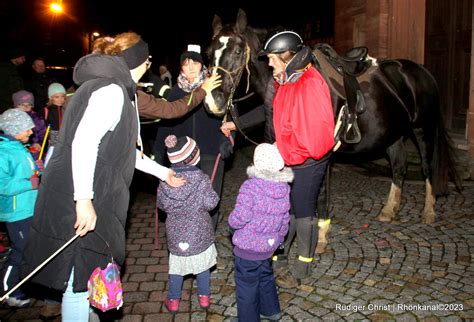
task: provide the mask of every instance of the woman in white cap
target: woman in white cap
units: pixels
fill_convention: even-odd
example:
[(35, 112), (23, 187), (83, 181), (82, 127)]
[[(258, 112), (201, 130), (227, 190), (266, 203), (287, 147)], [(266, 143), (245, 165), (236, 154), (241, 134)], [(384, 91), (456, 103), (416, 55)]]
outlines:
[[(192, 137), (200, 147), (201, 153), (201, 158), (200, 167), (204, 173), (214, 178), (212, 185), (220, 198), (224, 175), (224, 160), (228, 158), (233, 152), (233, 147), (229, 140), (220, 131), (222, 120), (207, 113), (202, 103), (192, 111), (179, 119), (163, 120), (159, 123), (155, 141), (155, 155), (157, 162), (163, 162), (166, 152), (162, 143), (168, 135), (185, 136)], [(181, 70), (176, 83), (167, 95), (167, 100), (171, 102), (181, 99), (201, 86), (208, 74), (208, 70), (204, 64), (204, 60), (200, 52), (201, 50), (199, 45), (188, 45), (187, 50), (181, 54), (180, 59)], [(211, 213), (214, 229), (216, 229), (219, 217), (219, 205)]]

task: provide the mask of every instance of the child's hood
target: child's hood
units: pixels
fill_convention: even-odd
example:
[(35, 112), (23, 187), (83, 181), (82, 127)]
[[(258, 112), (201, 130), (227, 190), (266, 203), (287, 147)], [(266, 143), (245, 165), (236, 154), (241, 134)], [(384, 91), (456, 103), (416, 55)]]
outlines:
[(278, 172), (263, 171), (259, 170), (253, 166), (249, 166), (247, 169), (247, 173), (253, 182), (254, 185), (260, 190), (262, 195), (266, 195), (274, 199), (278, 199), (286, 197), (290, 191), (290, 187), (287, 183), (292, 181), (294, 177), (293, 171), (289, 168), (285, 167), (285, 168)]
[(159, 184), (164, 186), (162, 186), (162, 192), (170, 199), (178, 201), (184, 201), (188, 199), (193, 193), (198, 193), (200, 185), (204, 179), (199, 169), (195, 167), (188, 167), (183, 169), (178, 169), (182, 171), (177, 171), (176, 176), (180, 176), (185, 178), (186, 182), (183, 186), (175, 188), (170, 186), (164, 182)]

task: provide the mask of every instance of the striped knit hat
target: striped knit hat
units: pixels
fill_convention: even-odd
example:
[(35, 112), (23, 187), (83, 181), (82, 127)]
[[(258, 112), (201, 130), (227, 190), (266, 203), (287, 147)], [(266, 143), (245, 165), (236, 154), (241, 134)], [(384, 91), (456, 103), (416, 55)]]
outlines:
[(195, 141), (191, 138), (187, 136), (181, 137), (179, 139), (174, 135), (169, 135), (165, 140), (165, 144), (167, 148), (167, 154), (169, 159), (171, 163), (177, 166), (197, 165), (200, 160), (200, 151)]

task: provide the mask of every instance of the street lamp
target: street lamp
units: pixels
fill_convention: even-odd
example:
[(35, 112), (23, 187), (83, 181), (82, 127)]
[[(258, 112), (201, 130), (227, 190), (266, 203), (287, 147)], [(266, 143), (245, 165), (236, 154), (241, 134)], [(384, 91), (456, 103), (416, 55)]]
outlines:
[(62, 1), (55, 1), (50, 4), (50, 10), (55, 14), (59, 14), (63, 12), (63, 10)]

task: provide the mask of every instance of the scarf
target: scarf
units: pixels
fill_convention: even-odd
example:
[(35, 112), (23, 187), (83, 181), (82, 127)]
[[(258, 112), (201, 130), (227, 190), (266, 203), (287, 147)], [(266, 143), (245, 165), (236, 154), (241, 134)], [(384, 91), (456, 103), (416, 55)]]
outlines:
[(179, 87), (180, 88), (185, 92), (189, 93), (196, 89), (196, 88), (200, 87), (206, 78), (208, 71), (207, 69), (203, 64), (201, 72), (197, 78), (192, 82), (190, 82), (182, 72), (179, 75), (177, 79), (177, 83)]

